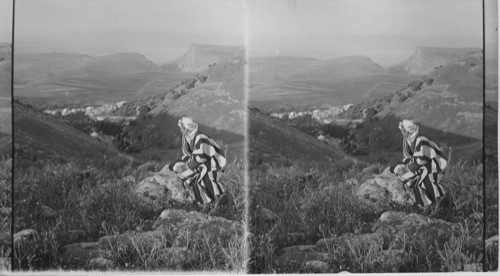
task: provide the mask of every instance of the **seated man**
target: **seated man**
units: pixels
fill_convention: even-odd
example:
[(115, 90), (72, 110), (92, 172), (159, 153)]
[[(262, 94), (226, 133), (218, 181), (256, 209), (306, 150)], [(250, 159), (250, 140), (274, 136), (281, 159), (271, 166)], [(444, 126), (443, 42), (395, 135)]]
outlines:
[(190, 118), (184, 117), (179, 120), (178, 125), (182, 133), (182, 150), (184, 155), (182, 158), (169, 165), (169, 169), (176, 172), (183, 182), (192, 188), (196, 202), (203, 205), (212, 202), (218, 197), (224, 194), (224, 190), (217, 177), (217, 172), (222, 171), (226, 164), (226, 159), (222, 151), (215, 141), (210, 138), (206, 135), (198, 132), (198, 125)]
[(404, 120), (399, 123), (399, 128), (403, 136), (403, 156), (404, 154), (403, 164), (399, 164), (391, 168), (391, 172), (397, 174), (404, 184), (412, 188), (415, 196), (416, 204), (423, 206), (427, 206), (437, 202), (440, 199), (445, 197), (445, 191), (443, 187), (440, 183), (447, 165), (447, 161), (444, 156), (442, 149), (426, 137), (419, 134), (419, 127), (412, 121), (408, 120)]

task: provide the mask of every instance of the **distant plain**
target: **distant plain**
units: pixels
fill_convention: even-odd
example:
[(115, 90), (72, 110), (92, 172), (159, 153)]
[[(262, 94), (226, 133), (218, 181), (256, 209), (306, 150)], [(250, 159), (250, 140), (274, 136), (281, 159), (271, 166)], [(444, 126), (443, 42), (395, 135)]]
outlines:
[(278, 106), (284, 109), (292, 109), (296, 107), (311, 107), (315, 108), (342, 105), (359, 101), (365, 99), (375, 98), (390, 95), (405, 87), (411, 81), (420, 79), (422, 75), (371, 75), (352, 78), (345, 78), (326, 80), (307, 80), (283, 81), (261, 84), (250, 85), (249, 98), (251, 102), (263, 107)]
[(51, 104), (58, 104), (63, 105), (77, 102), (94, 103), (100, 103), (123, 100), (138, 95), (150, 95), (165, 92), (181, 83), (181, 81), (194, 75), (193, 73), (177, 72), (145, 72), (129, 75), (108, 75), (59, 78), (48, 79), (21, 84), (16, 84), (14, 88), (14, 96), (29, 98), (40, 103)]

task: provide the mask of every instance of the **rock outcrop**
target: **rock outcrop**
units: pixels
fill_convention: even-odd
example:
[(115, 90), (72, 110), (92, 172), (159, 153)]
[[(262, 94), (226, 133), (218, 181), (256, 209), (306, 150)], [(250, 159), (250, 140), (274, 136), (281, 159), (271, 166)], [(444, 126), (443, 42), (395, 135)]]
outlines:
[(401, 180), (398, 179), (396, 175), (391, 173), (388, 167), (384, 172), (375, 175), (366, 181), (357, 188), (356, 193), (357, 196), (362, 199), (372, 203), (376, 208), (383, 208), (389, 204), (394, 203), (403, 205), (408, 204), (414, 204), (415, 201), (414, 196), (410, 188), (404, 186)]
[(86, 267), (90, 265), (92, 267), (102, 268), (101, 264), (111, 264), (112, 252), (107, 250), (97, 242), (84, 242), (80, 243), (72, 244), (62, 247), (61, 252), (61, 265), (69, 267)]
[(382, 214), (378, 220), (373, 226), (370, 233), (358, 234), (347, 233), (341, 236), (321, 239), (314, 245), (308, 245), (294, 246), (283, 248), (276, 261), (279, 272), (339, 272), (345, 269), (342, 264), (333, 262), (335, 252), (339, 253), (343, 250), (356, 250), (371, 251), (374, 257), (372, 261), (383, 266), (383, 271), (398, 272), (407, 262), (411, 262), (413, 256), (404, 250), (404, 246), (415, 244), (432, 244), (442, 248), (444, 243), (460, 233), (460, 226), (440, 219), (432, 219), (425, 216), (413, 213), (409, 214), (402, 212), (389, 211)]
[(159, 173), (146, 178), (135, 186), (135, 192), (149, 202), (157, 207), (161, 207), (161, 202), (170, 201), (174, 201), (180, 203), (189, 203), (193, 202), (193, 198), (184, 187), (183, 184), (176, 174), (165, 169), (164, 169)]
[(243, 242), (243, 226), (241, 222), (229, 220), (194, 211), (188, 211), (180, 209), (165, 209), (154, 223), (151, 231), (128, 231), (124, 233), (101, 237), (97, 242), (83, 242), (66, 245), (61, 248), (61, 265), (70, 268), (84, 268), (92, 270), (108, 270), (118, 268), (115, 264), (118, 252), (122, 254), (129, 254), (143, 256), (154, 251), (168, 261), (168, 268), (180, 269), (199, 258), (199, 248), (200, 244), (208, 243), (217, 254), (222, 255), (231, 247)]

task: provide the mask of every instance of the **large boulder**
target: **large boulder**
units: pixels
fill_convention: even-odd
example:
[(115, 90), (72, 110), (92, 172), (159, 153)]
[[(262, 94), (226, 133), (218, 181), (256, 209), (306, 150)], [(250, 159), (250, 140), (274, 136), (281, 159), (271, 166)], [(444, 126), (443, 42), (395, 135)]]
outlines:
[(158, 249), (166, 246), (170, 246), (173, 241), (171, 235), (166, 231), (150, 231), (142, 232), (128, 231), (121, 234), (105, 236), (99, 239), (99, 244), (105, 249), (110, 250), (113, 248), (119, 248), (126, 251), (132, 251), (139, 250), (145, 252), (151, 251), (154, 249)]
[(321, 270), (317, 272), (324, 272), (328, 271), (328, 266), (329, 254), (322, 252), (316, 250), (314, 245), (297, 245), (299, 246), (294, 246), (283, 248), (281, 253), (276, 260), (276, 266), (280, 272), (288, 273), (293, 272), (314, 272), (310, 270)]
[(403, 240), (408, 243), (415, 242), (427, 243), (440, 246), (444, 244), (444, 242), (449, 241), (451, 237), (460, 233), (460, 224), (452, 223), (439, 219), (435, 219), (414, 213), (409, 214), (402, 212), (389, 211), (383, 213), (373, 227), (373, 232), (385, 234), (383, 235), (389, 238), (391, 240), (385, 242), (391, 242), (395, 239), (399, 241)]
[(376, 207), (383, 208), (389, 204), (394, 203), (403, 205), (416, 203), (413, 193), (409, 188), (405, 187), (401, 180), (399, 180), (397, 176), (386, 169), (383, 173), (375, 175), (366, 181), (357, 188), (356, 193), (357, 196), (365, 201), (373, 203)]
[(155, 223), (154, 228), (157, 231), (167, 231), (172, 234), (176, 235), (181, 233), (189, 235), (193, 239), (208, 239), (213, 240), (219, 243), (224, 247), (229, 242), (242, 237), (243, 233), (243, 226), (241, 222), (229, 220), (221, 217), (217, 217), (195, 211), (188, 211), (181, 209), (166, 209), (161, 214)]
[(65, 267), (72, 268), (80, 268), (89, 265), (93, 259), (99, 258), (106, 259), (111, 259), (112, 255), (110, 251), (105, 250), (98, 242), (85, 242), (81, 243), (71, 244), (65, 246), (61, 248), (60, 260), (61, 264)]
[(146, 178), (136, 185), (135, 192), (141, 196), (147, 201), (154, 204), (159, 205), (162, 200), (173, 201), (180, 203), (189, 203), (193, 202), (193, 198), (189, 195), (188, 191), (184, 188), (183, 184), (176, 174), (167, 170), (162, 170), (161, 173), (156, 174), (152, 176)]
[(400, 272), (409, 264), (414, 262), (415, 255), (405, 250), (405, 246), (415, 243), (421, 245), (438, 246), (441, 250), (444, 244), (453, 237), (460, 235), (460, 225), (442, 220), (429, 218), (415, 213), (409, 214), (402, 212), (389, 211), (382, 214), (379, 219), (373, 226), (370, 233), (358, 234), (348, 233), (340, 236), (321, 239), (314, 245), (307, 245), (293, 246), (284, 248), (277, 258), (277, 268), (282, 272), (339, 272), (342, 268), (341, 263), (337, 263), (332, 253), (344, 250), (364, 252), (369, 252), (374, 258), (370, 260), (371, 264), (380, 271), (395, 272)]
[[(224, 248), (234, 244), (236, 242), (243, 242), (243, 227), (242, 223), (225, 219), (194, 211), (189, 212), (182, 209), (166, 209), (161, 214), (153, 226), (153, 230), (144, 232), (130, 231), (121, 234), (105, 236), (100, 239), (98, 243), (103, 249), (110, 250), (117, 247), (126, 252), (137, 252), (145, 254), (152, 251), (165, 251), (171, 261), (172, 267), (177, 267), (183, 262), (178, 260), (181, 256), (184, 259), (192, 259), (192, 247), (183, 251), (178, 248), (174, 250), (172, 247), (178, 246), (179, 242), (185, 243), (185, 237), (189, 237), (189, 244), (194, 245), (197, 241), (204, 242), (208, 242), (214, 246), (213, 248)], [(177, 252), (180, 254), (175, 254), (171, 252)]]

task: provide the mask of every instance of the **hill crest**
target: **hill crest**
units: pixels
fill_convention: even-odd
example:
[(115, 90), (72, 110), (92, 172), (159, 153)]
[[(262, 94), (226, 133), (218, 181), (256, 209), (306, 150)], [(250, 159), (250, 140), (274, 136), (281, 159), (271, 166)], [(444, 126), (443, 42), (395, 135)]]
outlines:
[(141, 54), (137, 53), (118, 53), (109, 55), (93, 57), (88, 55), (73, 53), (28, 53), (16, 55), (16, 61), (14, 65), (15, 79), (15, 83), (23, 83), (33, 81), (63, 77), (80, 77), (100, 75), (112, 75), (129, 74), (160, 71), (160, 67), (156, 65)]
[(409, 58), (394, 66), (388, 68), (388, 72), (392, 73), (409, 74), (427, 74), (435, 70), (435, 68), (449, 63), (460, 58), (469, 53), (480, 50), (477, 48), (446, 48), (440, 47), (418, 46)]
[(230, 59), (240, 52), (244, 51), (244, 46), (209, 45), (205, 44), (198, 44), (192, 43), (189, 47), (186, 53), (179, 58), (175, 62), (183, 72), (200, 72), (208, 68), (214, 64)]

